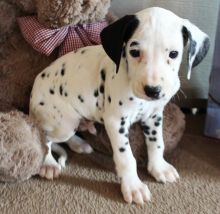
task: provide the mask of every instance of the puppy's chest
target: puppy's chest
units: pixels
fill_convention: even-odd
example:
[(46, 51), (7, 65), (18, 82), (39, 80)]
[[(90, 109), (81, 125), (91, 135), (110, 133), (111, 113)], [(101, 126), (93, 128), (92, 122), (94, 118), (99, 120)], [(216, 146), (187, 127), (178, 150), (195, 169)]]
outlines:
[(130, 124), (131, 125), (136, 122), (140, 121), (144, 121), (151, 116), (156, 112), (158, 107), (158, 103), (154, 102), (150, 102), (137, 97), (133, 94), (128, 84), (126, 86), (126, 82), (122, 82), (119, 86), (118, 84), (114, 85), (114, 84), (110, 85), (110, 88), (106, 87), (105, 99), (105, 103), (104, 107), (106, 112), (110, 114), (114, 114), (116, 117), (121, 118), (127, 118)]

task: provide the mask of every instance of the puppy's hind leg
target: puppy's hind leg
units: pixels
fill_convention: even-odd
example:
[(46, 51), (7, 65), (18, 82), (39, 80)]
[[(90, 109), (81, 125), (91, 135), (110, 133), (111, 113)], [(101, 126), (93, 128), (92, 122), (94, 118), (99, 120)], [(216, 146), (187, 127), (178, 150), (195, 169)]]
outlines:
[(66, 142), (70, 149), (75, 152), (78, 153), (85, 153), (90, 154), (93, 150), (91, 146), (84, 140), (78, 136), (76, 135), (73, 136)]

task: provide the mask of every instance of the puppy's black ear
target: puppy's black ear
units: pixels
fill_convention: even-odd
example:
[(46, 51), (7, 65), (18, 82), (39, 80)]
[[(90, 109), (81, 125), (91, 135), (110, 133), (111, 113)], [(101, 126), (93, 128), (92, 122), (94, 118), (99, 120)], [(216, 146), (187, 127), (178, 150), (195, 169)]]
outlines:
[(102, 44), (103, 47), (108, 56), (113, 60), (116, 65), (116, 72), (118, 72), (124, 42), (125, 44), (130, 39), (134, 32), (137, 27), (138, 27), (139, 21), (135, 15), (127, 15), (113, 23), (105, 28), (103, 30), (100, 35)]
[(187, 59), (188, 63), (187, 74), (187, 79), (190, 79), (191, 73), (192, 68), (198, 65), (205, 57), (209, 49), (210, 45), (210, 41), (208, 36), (197, 27), (193, 24), (188, 21), (189, 20), (184, 20), (182, 31), (184, 40), (184, 44), (187, 44), (188, 42), (188, 48)]

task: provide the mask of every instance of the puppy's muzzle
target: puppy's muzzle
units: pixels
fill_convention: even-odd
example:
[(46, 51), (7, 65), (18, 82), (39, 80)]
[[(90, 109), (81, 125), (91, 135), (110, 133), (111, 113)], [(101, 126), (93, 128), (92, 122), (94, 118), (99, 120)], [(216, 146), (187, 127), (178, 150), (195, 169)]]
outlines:
[(151, 86), (145, 85), (144, 87), (144, 91), (147, 96), (154, 99), (158, 99), (160, 95), (161, 90), (161, 86)]

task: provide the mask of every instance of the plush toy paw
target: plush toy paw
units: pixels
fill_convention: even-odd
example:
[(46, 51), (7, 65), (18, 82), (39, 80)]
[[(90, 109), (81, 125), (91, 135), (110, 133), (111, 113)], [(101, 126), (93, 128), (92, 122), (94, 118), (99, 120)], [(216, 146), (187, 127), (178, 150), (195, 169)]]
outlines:
[(176, 169), (170, 164), (163, 159), (159, 162), (155, 163), (149, 163), (148, 166), (148, 170), (151, 175), (159, 182), (165, 183), (168, 182), (176, 182), (178, 178), (179, 180), (179, 175)]
[(128, 203), (130, 203), (134, 202), (141, 205), (145, 202), (150, 201), (151, 195), (151, 194), (146, 184), (143, 183), (138, 177), (136, 178), (130, 178), (126, 177), (128, 178), (122, 178), (121, 190), (123, 195), (124, 200)]

